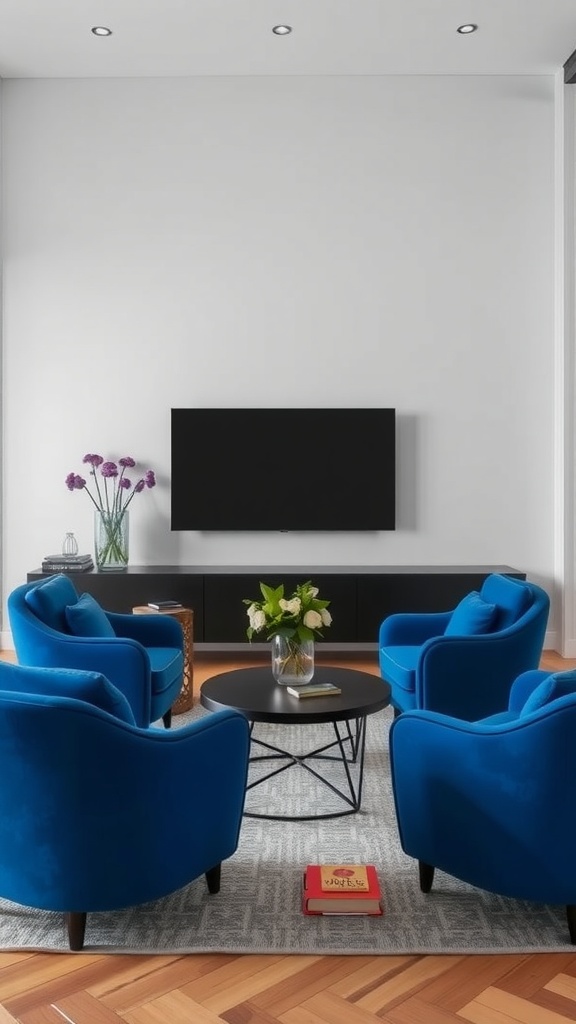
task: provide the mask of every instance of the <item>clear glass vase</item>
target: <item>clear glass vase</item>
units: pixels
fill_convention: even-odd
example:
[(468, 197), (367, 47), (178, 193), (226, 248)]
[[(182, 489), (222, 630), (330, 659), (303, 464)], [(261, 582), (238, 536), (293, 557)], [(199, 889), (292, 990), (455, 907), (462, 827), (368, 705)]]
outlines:
[(78, 544), (73, 532), (66, 532), (62, 545), (62, 556), (74, 556), (78, 554)]
[(95, 561), (98, 570), (106, 570), (117, 571), (127, 568), (129, 557), (129, 512), (111, 513), (95, 511), (94, 516), (94, 531)]
[(297, 638), (287, 638), (276, 634), (271, 641), (272, 673), (277, 683), (281, 685), (301, 685), (309, 682), (314, 674), (314, 640), (308, 640), (301, 641)]

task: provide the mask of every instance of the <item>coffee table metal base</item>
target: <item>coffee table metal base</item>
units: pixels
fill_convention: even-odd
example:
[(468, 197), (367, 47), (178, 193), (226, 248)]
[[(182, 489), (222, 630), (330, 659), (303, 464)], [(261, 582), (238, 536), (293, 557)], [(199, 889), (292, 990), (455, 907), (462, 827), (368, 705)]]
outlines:
[[(247, 785), (247, 792), (290, 768), (299, 767), (305, 770), (337, 796), (345, 806), (342, 810), (298, 815), (269, 814), (245, 810), (243, 814), (247, 817), (275, 820), (300, 821), (335, 818), (356, 813), (361, 805), (366, 730), (366, 717), (361, 717), (352, 721), (332, 722), (335, 737), (332, 741), (303, 754), (296, 754), (278, 747), (254, 736), (254, 723), (251, 723), (251, 743), (265, 749), (270, 753), (251, 755), (250, 763), (283, 761), (280, 765)], [(341, 789), (309, 762), (318, 765), (322, 762), (336, 763), (343, 766), (346, 779), (346, 789)]]

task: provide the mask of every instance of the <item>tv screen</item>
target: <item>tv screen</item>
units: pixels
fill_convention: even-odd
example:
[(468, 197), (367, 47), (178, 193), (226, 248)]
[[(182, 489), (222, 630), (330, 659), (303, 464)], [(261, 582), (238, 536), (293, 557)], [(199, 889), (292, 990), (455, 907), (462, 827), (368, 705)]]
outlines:
[(171, 413), (171, 529), (175, 531), (375, 531), (395, 529), (395, 409), (383, 408), (244, 408), (174, 408)]

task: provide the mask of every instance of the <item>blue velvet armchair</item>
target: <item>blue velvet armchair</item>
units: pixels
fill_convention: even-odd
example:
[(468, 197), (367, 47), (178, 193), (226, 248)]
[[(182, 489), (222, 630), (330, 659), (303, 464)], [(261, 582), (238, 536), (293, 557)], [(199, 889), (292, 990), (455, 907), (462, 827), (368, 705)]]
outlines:
[(379, 633), (379, 660), (382, 677), (391, 685), (391, 703), (397, 713), (413, 709), (428, 709), (472, 721), (506, 709), (511, 684), (521, 672), (538, 668), (544, 642), (550, 604), (548, 594), (536, 584), (499, 574), (491, 574), (485, 580), (479, 593), (473, 592), (465, 597), (454, 610), (441, 613), (404, 613), (391, 615), (382, 622)]
[[(3, 754), (0, 782), (0, 896), (21, 905), (65, 914), (71, 950), (83, 948), (88, 913), (117, 910), (167, 896), (204, 874), (211, 894), (219, 891), (221, 864), (237, 850), (244, 804), (249, 750), (249, 728), (246, 719), (236, 711), (220, 711), (173, 731), (138, 728), (126, 698), (99, 673), (26, 667), (0, 662), (0, 748)], [(187, 798), (183, 802), (176, 781), (186, 779)]]
[(403, 851), (419, 861), (421, 891), (431, 890), (435, 867), (465, 882), (506, 897), (565, 906), (571, 943), (576, 944), (576, 672), (529, 671), (520, 675), (511, 688), (507, 710), (474, 723), (424, 710), (408, 711), (395, 719), (390, 730), (391, 771), (399, 832)]
[(184, 639), (181, 624), (170, 616), (108, 613), (88, 594), (79, 595), (71, 580), (62, 573), (40, 581), (19, 586), (8, 596), (8, 611), (15, 650), (19, 665), (57, 668), (61, 667), (100, 672), (127, 697), (137, 726), (146, 727), (162, 718), (166, 727), (171, 725), (171, 709), (182, 687)]

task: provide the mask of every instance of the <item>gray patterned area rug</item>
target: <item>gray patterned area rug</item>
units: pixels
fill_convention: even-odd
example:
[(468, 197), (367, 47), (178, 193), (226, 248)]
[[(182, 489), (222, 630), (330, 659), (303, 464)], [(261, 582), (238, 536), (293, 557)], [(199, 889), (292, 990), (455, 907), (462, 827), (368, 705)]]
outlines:
[[(368, 718), (362, 809), (354, 815), (321, 821), (294, 822), (244, 818), (237, 854), (223, 864), (221, 893), (209, 896), (204, 878), (163, 899), (123, 911), (88, 915), (84, 952), (149, 954), (200, 953), (397, 954), (571, 952), (564, 909), (510, 900), (480, 891), (437, 871), (432, 892), (425, 896), (419, 889), (417, 864), (402, 853), (398, 838), (390, 782), (387, 735), (392, 713), (388, 710)], [(307, 863), (375, 863), (383, 888), (385, 912), (383, 917), (310, 917), (301, 912), (302, 872)], [(248, 792), (247, 810), (287, 814), (340, 809), (330, 791), (297, 766)], [(69, 952), (62, 915), (30, 910), (0, 900), (0, 948)], [(333, 738), (331, 725), (312, 727), (256, 726), (259, 737), (295, 752), (317, 747)], [(175, 729), (206, 711), (197, 708), (175, 719)], [(333, 782), (342, 786), (341, 768), (333, 765)]]

